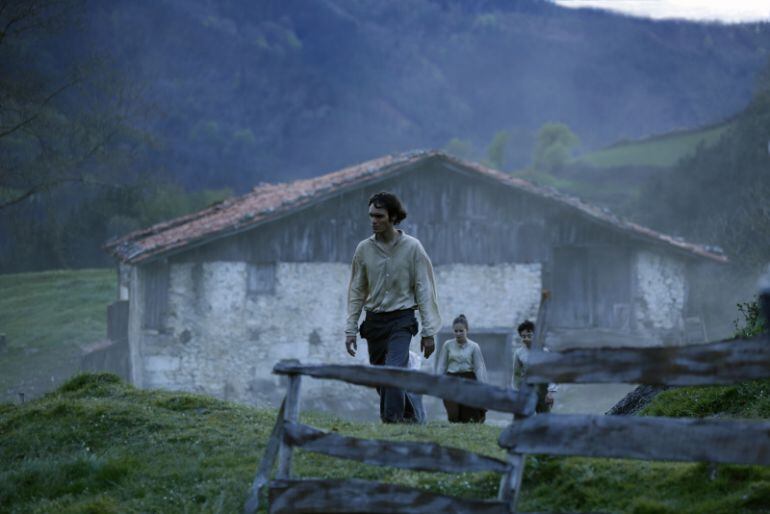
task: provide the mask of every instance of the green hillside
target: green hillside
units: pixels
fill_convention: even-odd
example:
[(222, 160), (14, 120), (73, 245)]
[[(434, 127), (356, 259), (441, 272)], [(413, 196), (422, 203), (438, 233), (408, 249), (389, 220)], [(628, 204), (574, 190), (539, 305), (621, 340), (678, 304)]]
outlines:
[[(0, 503), (4, 511), (24, 513), (211, 512), (239, 512), (275, 419), (275, 411), (254, 409), (200, 396), (167, 392), (137, 390), (112, 375), (79, 375), (55, 392), (31, 403), (0, 406), (0, 459), (6, 464), (0, 471)], [(706, 512), (717, 513), (766, 512), (770, 502), (770, 469), (722, 465), (713, 469), (701, 464), (676, 464), (594, 459), (529, 457), (520, 508), (527, 511), (591, 511), (640, 513)], [(445, 475), (374, 467), (298, 451), (295, 469), (299, 476), (329, 478), (353, 477), (393, 482), (466, 497), (489, 498), (495, 495), (499, 475), (487, 473)], [(437, 422), (424, 426), (387, 426), (343, 421), (325, 415), (303, 414), (301, 421), (349, 435), (384, 439), (434, 441), (499, 457), (503, 456), (495, 441), (501, 429), (490, 426), (460, 426)]]
[(80, 345), (106, 338), (106, 306), (116, 298), (115, 270), (108, 269), (70, 271), (65, 270), (44, 272), (0, 275), (0, 333), (7, 335), (7, 349), (0, 354), (0, 401), (14, 401), (20, 391), (28, 398), (35, 397), (56, 387), (79, 369)]
[[(136, 389), (110, 374), (79, 375), (37, 400), (0, 404), (0, 507), (0, 511), (14, 513), (239, 512), (276, 416), (275, 410), (251, 408), (197, 395)], [(520, 508), (526, 511), (562, 511), (648, 513), (770, 513), (770, 468), (660, 463), (600, 459), (535, 457), (528, 458)], [(79, 342), (97, 339), (104, 334), (104, 307), (114, 296), (114, 277), (111, 269), (0, 276), (0, 324), (9, 336), (11, 348), (0, 354), (0, 379), (6, 387), (32, 370), (71, 372), (64, 357), (76, 352)], [(393, 482), (466, 497), (489, 498), (495, 496), (499, 475), (488, 473), (445, 475), (373, 467), (298, 451), (295, 462), (298, 476), (326, 478), (352, 477)], [(759, 381), (732, 386), (707, 388), (683, 388), (662, 393), (644, 412), (650, 415), (770, 418), (770, 382)], [(343, 421), (327, 414), (303, 413), (301, 421), (351, 436), (399, 440), (434, 441), (502, 458), (503, 454), (496, 442), (500, 429), (492, 426), (460, 426), (439, 422), (423, 426), (398, 426)], [(751, 334), (761, 329), (753, 309), (745, 324)]]
[(706, 147), (713, 146), (727, 130), (733, 126), (732, 121), (698, 130), (674, 132), (636, 141), (621, 142), (608, 147), (582, 156), (576, 159), (575, 163), (601, 168), (633, 166), (669, 167), (675, 165), (681, 158), (693, 156), (699, 145)]

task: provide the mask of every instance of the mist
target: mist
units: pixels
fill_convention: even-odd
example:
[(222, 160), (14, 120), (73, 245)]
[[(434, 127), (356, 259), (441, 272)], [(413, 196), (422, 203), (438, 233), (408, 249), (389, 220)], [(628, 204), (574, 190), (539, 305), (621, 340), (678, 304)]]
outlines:
[[(9, 30), (0, 41), (0, 94), (14, 101), (0, 108), (11, 129), (21, 123), (24, 129), (0, 136), (2, 205), (0, 213), (0, 274), (115, 267), (115, 259), (102, 247), (107, 241), (241, 195), (261, 185), (311, 178), (383, 155), (434, 148), (568, 194), (684, 241), (721, 248), (730, 263), (690, 270), (687, 295), (698, 300), (685, 318), (697, 318), (706, 341), (730, 336), (740, 315), (734, 305), (752, 300), (758, 273), (770, 258), (766, 201), (770, 186), (767, 164), (770, 23), (723, 25), (635, 18), (594, 10), (573, 10), (539, 0), (464, 2), (449, 0), (391, 1), (147, 1), (51, 2), (48, 21), (30, 32)], [(599, 165), (583, 156), (632, 143), (648, 144), (674, 137), (696, 142), (662, 164), (644, 159)], [(80, 347), (96, 342), (95, 332), (71, 338), (66, 370), (53, 367), (30, 381), (4, 382), (3, 399), (12, 402), (26, 389), (28, 398), (46, 392), (77, 369)], [(11, 303), (0, 319), (14, 366), (43, 351), (12, 322), (18, 315)], [(567, 391), (555, 405), (564, 412), (605, 410), (623, 391), (615, 389), (605, 397), (593, 390), (581, 396)], [(541, 128), (548, 123), (561, 124), (575, 136), (564, 149), (546, 145)], [(562, 156), (543, 164), (536, 159), (537, 148)], [(714, 135), (699, 141), (700, 131), (715, 129)], [(61, 95), (48, 96), (77, 76)], [(228, 399), (226, 386), (214, 394)]]

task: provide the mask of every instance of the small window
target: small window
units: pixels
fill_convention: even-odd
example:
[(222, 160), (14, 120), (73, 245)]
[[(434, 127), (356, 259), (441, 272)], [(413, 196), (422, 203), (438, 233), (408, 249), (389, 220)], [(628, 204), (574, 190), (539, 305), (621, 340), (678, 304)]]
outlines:
[(262, 294), (275, 294), (276, 272), (276, 267), (275, 263), (258, 263), (256, 264), (249, 264), (248, 268), (247, 285), (247, 292), (249, 295)]
[(150, 263), (144, 268), (143, 279), (144, 304), (143, 321), (143, 329), (162, 330), (163, 328), (168, 309), (169, 277), (169, 270), (168, 265), (164, 262)]

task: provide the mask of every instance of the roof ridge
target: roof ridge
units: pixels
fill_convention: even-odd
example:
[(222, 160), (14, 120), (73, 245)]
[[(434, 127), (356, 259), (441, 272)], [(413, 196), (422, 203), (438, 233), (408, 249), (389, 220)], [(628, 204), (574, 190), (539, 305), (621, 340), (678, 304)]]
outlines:
[(433, 158), (438, 158), (467, 172), (472, 172), (547, 201), (551, 201), (573, 209), (592, 220), (646, 239), (674, 247), (681, 251), (726, 263), (727, 258), (712, 247), (687, 242), (643, 226), (617, 215), (608, 208), (589, 203), (579, 197), (564, 193), (552, 187), (539, 185), (478, 163), (470, 162), (437, 150), (420, 150), (398, 154), (389, 154), (319, 176), (278, 183), (262, 182), (245, 194), (230, 198), (201, 210), (138, 230), (107, 242), (104, 247), (119, 258), (129, 262), (138, 262), (203, 241), (248, 229), (256, 224), (268, 221), (280, 213), (306, 205), (311, 197), (322, 197), (331, 192), (357, 186), (375, 176), (381, 176), (395, 171), (406, 165)]

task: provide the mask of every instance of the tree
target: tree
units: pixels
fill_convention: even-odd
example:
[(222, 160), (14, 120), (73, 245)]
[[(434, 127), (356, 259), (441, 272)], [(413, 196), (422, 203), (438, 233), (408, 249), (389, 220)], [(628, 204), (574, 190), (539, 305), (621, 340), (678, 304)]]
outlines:
[(505, 162), (505, 150), (509, 140), (510, 136), (508, 132), (503, 130), (496, 133), (487, 149), (487, 158), (488, 164), (497, 169), (502, 170)]
[(469, 141), (460, 139), (455, 137), (450, 140), (444, 147), (445, 152), (461, 159), (471, 159), (473, 156), (473, 146)]
[(98, 184), (112, 186), (114, 178), (123, 175), (125, 167), (115, 166), (122, 155), (131, 151), (133, 135), (127, 122), (133, 113), (134, 97), (121, 77), (115, 76), (103, 58), (73, 59), (67, 52), (67, 45), (53, 39), (77, 30), (83, 2), (76, 0), (0, 0), (0, 211), (25, 202), (38, 195), (72, 184)]
[(546, 123), (539, 130), (536, 137), (533, 160), (533, 164), (536, 170), (545, 171), (551, 173), (559, 170), (567, 163), (572, 154), (574, 148), (580, 144), (580, 140), (570, 129), (566, 124), (560, 123)]
[(759, 99), (762, 96), (766, 96), (770, 95), (770, 60), (769, 58), (764, 67), (760, 72), (757, 77), (755, 85), (754, 98), (755, 101)]
[(747, 270), (755, 270), (767, 263), (770, 256), (770, 201), (770, 157), (767, 146), (770, 135), (770, 90), (759, 88), (748, 108), (737, 116), (731, 126), (716, 144), (708, 147), (700, 146), (693, 156), (681, 160), (671, 171), (653, 178), (643, 187), (638, 202), (638, 211), (642, 222), (667, 232), (678, 233), (692, 240), (716, 244), (722, 247), (733, 263)]

